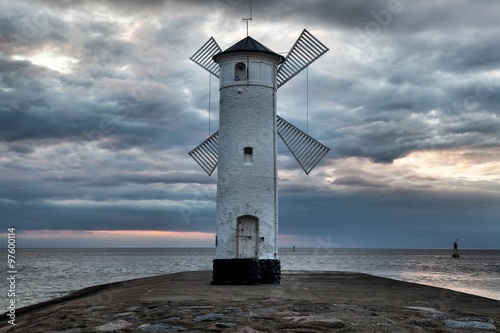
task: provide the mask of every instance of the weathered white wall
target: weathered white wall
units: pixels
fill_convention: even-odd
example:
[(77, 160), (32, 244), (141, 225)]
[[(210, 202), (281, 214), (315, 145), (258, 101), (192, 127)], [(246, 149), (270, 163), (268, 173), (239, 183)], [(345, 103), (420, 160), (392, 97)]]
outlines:
[[(237, 218), (244, 215), (255, 216), (258, 220), (258, 234), (257, 245), (259, 259), (277, 259), (277, 196), (276, 145), (276, 88), (275, 76), (276, 70), (275, 57), (249, 53), (249, 58), (244, 54), (230, 54), (219, 60), (221, 69), (219, 131), (217, 197), (217, 240), (216, 259), (230, 259), (236, 257), (236, 232)], [(234, 81), (234, 67), (239, 62), (245, 63), (250, 70), (248, 81)], [(244, 163), (244, 147), (253, 147), (253, 164)]]

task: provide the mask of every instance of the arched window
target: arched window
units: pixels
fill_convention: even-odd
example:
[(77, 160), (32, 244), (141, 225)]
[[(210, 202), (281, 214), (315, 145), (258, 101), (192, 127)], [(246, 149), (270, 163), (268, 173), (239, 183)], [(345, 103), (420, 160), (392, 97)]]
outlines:
[(241, 62), (235, 65), (234, 74), (234, 79), (235, 81), (246, 80), (247, 78), (247, 69), (245, 64)]

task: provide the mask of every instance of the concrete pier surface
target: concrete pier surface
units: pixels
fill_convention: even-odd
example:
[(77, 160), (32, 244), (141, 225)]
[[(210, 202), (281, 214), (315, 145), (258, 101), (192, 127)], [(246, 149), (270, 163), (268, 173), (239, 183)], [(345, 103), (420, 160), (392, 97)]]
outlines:
[(339, 272), (284, 271), (280, 285), (210, 285), (212, 271), (198, 271), (171, 274), (138, 279), (87, 288), (61, 298), (16, 310), (15, 325), (9, 324), (6, 314), (1, 315), (0, 332), (55, 332), (62, 333), (111, 332), (286, 332), (290, 333), (341, 332), (500, 332), (500, 301), (438, 288), (357, 273)]

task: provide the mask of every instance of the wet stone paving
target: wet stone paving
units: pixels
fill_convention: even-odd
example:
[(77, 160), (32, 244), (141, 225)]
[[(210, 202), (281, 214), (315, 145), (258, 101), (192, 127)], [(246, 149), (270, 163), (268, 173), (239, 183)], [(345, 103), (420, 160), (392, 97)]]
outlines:
[(16, 325), (9, 325), (4, 314), (0, 325), (0, 333), (38, 333), (151, 332), (206, 332), (243, 333), (276, 332), (283, 333), (366, 332), (498, 332), (500, 327), (500, 301), (438, 288), (377, 277), (365, 274), (340, 272), (291, 272), (283, 275), (281, 285), (240, 286), (236, 285), (215, 286), (209, 284), (211, 272), (199, 271), (157, 276), (92, 287), (71, 294), (65, 297), (20, 310), (16, 315)]
[[(493, 319), (486, 317), (458, 317), (427, 307), (408, 307), (395, 311), (389, 307), (383, 308), (381, 312), (373, 308), (344, 304), (312, 304), (308, 302), (294, 302), (290, 304), (274, 304), (270, 301), (258, 308), (244, 308), (237, 302), (229, 302), (223, 307), (211, 305), (195, 305), (191, 303), (161, 304), (142, 303), (132, 306), (125, 304), (117, 304), (112, 306), (62, 307), (50, 313), (50, 320), (45, 316), (37, 318), (30, 316), (24, 318), (25, 323), (19, 322), (19, 331), (15, 326), (1, 332), (26, 332), (26, 328), (31, 332), (62, 333), (112, 332), (235, 332), (248, 333), (267, 332), (304, 333), (327, 332), (358, 332), (370, 327), (377, 332), (395, 332), (404, 327), (404, 331), (423, 332), (474, 332), (497, 331)], [(398, 315), (388, 317), (391, 312)]]

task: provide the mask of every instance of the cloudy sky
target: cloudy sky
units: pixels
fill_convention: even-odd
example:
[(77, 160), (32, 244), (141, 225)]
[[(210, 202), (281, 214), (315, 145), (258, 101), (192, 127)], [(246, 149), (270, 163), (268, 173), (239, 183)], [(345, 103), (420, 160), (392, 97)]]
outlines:
[[(332, 149), (308, 177), (287, 151), (279, 151), (280, 246), (318, 247), (450, 248), (457, 237), (462, 248), (500, 248), (500, 40), (500, 1), (342, 0), (282, 1), (254, 0), (250, 35), (274, 51), (285, 55), (305, 27), (331, 50), (278, 91), (278, 113)], [(0, 216), (2, 228), (16, 227), (19, 247), (88, 246), (214, 246), (216, 173), (208, 177), (186, 153), (218, 129), (218, 81), (188, 59), (212, 36), (224, 50), (246, 36), (246, 28), (242, 18), (250, 16), (248, 0), (132, 1), (0, 1)]]

